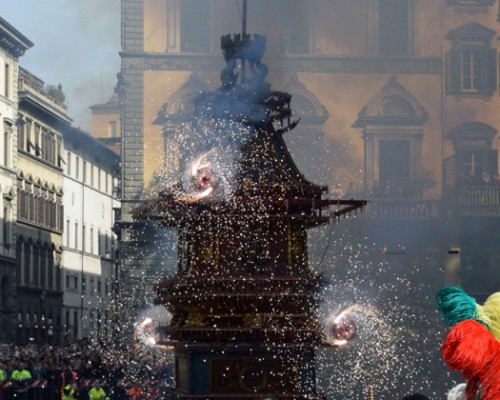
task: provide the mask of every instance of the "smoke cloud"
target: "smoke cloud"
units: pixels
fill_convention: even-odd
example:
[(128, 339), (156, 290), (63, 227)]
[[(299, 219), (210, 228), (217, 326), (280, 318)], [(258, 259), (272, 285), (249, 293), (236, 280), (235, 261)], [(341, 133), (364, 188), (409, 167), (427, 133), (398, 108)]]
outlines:
[(61, 84), (66, 97), (69, 116), (74, 119), (74, 124), (85, 130), (90, 131), (90, 105), (105, 102), (111, 97), (120, 65), (119, 51), (120, 47), (120, 0), (88, 0), (84, 2), (61, 0), (0, 0), (3, 18), (35, 44), (20, 59), (20, 65), (25, 68), (48, 84), (56, 85)]

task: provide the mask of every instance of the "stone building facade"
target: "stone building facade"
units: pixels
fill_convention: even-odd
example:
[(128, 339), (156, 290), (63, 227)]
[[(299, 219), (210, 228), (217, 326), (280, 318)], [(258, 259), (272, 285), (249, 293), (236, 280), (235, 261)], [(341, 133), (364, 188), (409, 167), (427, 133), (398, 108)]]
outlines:
[[(261, 34), (267, 37), (267, 51), (263, 61), (269, 69), (268, 80), (274, 88), (292, 93), (292, 107), (301, 119), (298, 127), (285, 138), (299, 168), (311, 181), (329, 186), (331, 196), (365, 198), (371, 200), (363, 217), (341, 224), (332, 231), (343, 240), (326, 240), (329, 230), (310, 235), (310, 257), (318, 259), (318, 268), (338, 279), (351, 279), (359, 264), (368, 266), (355, 279), (364, 279), (377, 287), (390, 286), (392, 298), (404, 296), (413, 308), (432, 319), (434, 308), (431, 298), (440, 286), (458, 283), (480, 299), (498, 289), (499, 236), (497, 227), (500, 215), (500, 182), (498, 178), (499, 81), (498, 2), (491, 0), (362, 0), (341, 1), (319, 0), (258, 0), (249, 2), (248, 32)], [(132, 218), (132, 213), (157, 183), (157, 176), (176, 172), (176, 147), (167, 139), (193, 107), (192, 98), (203, 90), (218, 88), (224, 61), (221, 56), (220, 36), (241, 31), (241, 7), (225, 0), (202, 2), (194, 0), (122, 0), (122, 59), (119, 90), (122, 107), (122, 175), (121, 242), (125, 275), (137, 277), (155, 268), (154, 256), (138, 238), (146, 227)], [(418, 323), (408, 324), (418, 332)], [(156, 263), (158, 271), (166, 264)]]
[(0, 17), (0, 77), (0, 135), (0, 247), (0, 342), (9, 341), (15, 338), (15, 329), (17, 318), (14, 305), (16, 301), (16, 284), (18, 277), (18, 263), (15, 250), (17, 198), (16, 194), (17, 180), (16, 174), (17, 162), (17, 145), (16, 126), (18, 102), (17, 78), (19, 65), (19, 58), (34, 44), (7, 22)]
[(95, 104), (90, 107), (92, 115), (92, 121), (91, 134), (119, 155), (121, 151), (121, 106), (118, 94), (114, 93), (112, 97), (105, 103), (99, 104)]
[(71, 125), (72, 120), (67, 114), (65, 107), (55, 101), (46, 94), (43, 81), (22, 68), (19, 75), (19, 113), (17, 123), (18, 152), (17, 175), (17, 226), (16, 257), (19, 263), (17, 286), (16, 312), (18, 316), (17, 340), (24, 342), (31, 340), (47, 343), (59, 343), (61, 336), (62, 291), (60, 270), (61, 264), (63, 221), (63, 160), (62, 156), (63, 142), (62, 131)]
[(63, 190), (65, 195), (63, 201), (65, 212), (64, 223), (62, 263), (63, 308), (62, 313), (62, 323), (65, 329), (64, 336), (65, 343), (81, 339), (89, 339), (93, 341), (103, 341), (110, 339), (116, 309), (114, 303), (118, 279), (115, 261), (116, 239), (113, 230), (115, 210), (119, 209), (119, 203), (116, 197), (119, 173), (119, 156), (99, 141), (88, 134), (76, 128), (68, 128), (63, 133), (64, 145)]
[[(267, 36), (266, 64), (269, 68), (272, 85), (286, 90), (293, 95), (292, 105), (302, 119), (295, 134), (287, 139), (299, 165), (310, 179), (338, 189), (337, 194), (356, 193), (381, 200), (376, 206), (379, 217), (385, 202), (395, 198), (426, 215), (437, 219), (438, 203), (449, 198), (467, 178), (479, 183), (483, 176), (489, 175), (491, 182), (498, 173), (497, 111), (500, 100), (498, 94), (498, 47), (494, 37), (498, 30), (497, 9), (493, 1), (450, 1), (380, 0), (340, 2), (293, 0), (295, 1), (253, 2), (249, 8), (249, 30)], [(164, 134), (179, 124), (172, 118), (189, 111), (193, 96), (203, 90), (218, 86), (221, 62), (219, 37), (226, 32), (240, 30), (238, 9), (219, 1), (202, 4), (192, 1), (158, 0), (154, 1), (122, 0), (122, 65), (120, 89), (123, 104), (122, 131), (124, 139), (122, 221), (130, 221), (131, 210), (137, 205), (158, 172), (175, 164), (172, 145), (166, 144)], [(458, 212), (454, 204), (446, 204), (445, 213)]]

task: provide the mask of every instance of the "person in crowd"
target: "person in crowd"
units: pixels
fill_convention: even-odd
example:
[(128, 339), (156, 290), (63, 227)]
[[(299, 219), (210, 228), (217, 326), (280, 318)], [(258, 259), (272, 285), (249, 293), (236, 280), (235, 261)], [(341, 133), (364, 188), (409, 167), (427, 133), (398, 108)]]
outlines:
[(129, 396), (130, 400), (138, 400), (142, 399), (143, 395), (143, 392), (141, 386), (140, 386), (136, 384), (136, 385), (131, 386), (129, 390)]
[[(91, 387), (87, 386), (88, 382), (95, 379), (105, 380), (104, 389), (107, 395), (113, 400), (123, 400), (128, 399), (128, 390), (123, 381), (128, 380), (138, 381), (156, 379), (162, 380), (173, 376), (173, 358), (170, 353), (164, 353), (141, 347), (134, 348), (120, 347), (116, 346), (112, 343), (98, 344), (91, 346), (87, 343), (75, 343), (65, 346), (52, 346), (31, 343), (22, 345), (12, 345), (0, 347), (0, 361), (5, 361), (0, 366), (7, 374), (7, 379), (11, 378), (13, 372), (18, 371), (15, 375), (22, 372), (21, 363), (25, 363), (27, 371), (32, 374), (32, 379), (44, 378), (47, 382), (43, 389), (43, 400), (58, 400), (62, 398), (62, 390), (63, 371), (68, 367), (78, 374), (77, 388), (73, 387), (75, 391), (73, 396), (80, 400), (89, 400), (89, 391)], [(0, 400), (22, 400), (17, 395), (14, 399), (14, 385), (8, 387), (8, 393), (4, 393)], [(157, 387), (147, 391), (148, 397), (162, 398), (156, 394)], [(28, 391), (28, 400), (38, 400), (32, 398), (32, 392)], [(147, 396), (143, 387), (143, 399)], [(154, 364), (155, 368), (147, 367)]]
[(88, 394), (89, 396), (89, 400), (109, 400), (104, 390), (100, 385), (96, 385), (91, 388)]
[(75, 391), (72, 385), (70, 384), (68, 384), (64, 386), (62, 391), (61, 400), (76, 400), (75, 393)]
[(25, 362), (18, 362), (18, 366), (14, 369), (11, 375), (11, 380), (14, 381), (14, 386), (13, 391), (16, 398), (20, 400), (28, 400), (28, 388), (27, 383), (32, 377), (30, 371), (29, 371)]
[(0, 386), (3, 382), (3, 381), (7, 379), (8, 377), (5, 364), (4, 362), (0, 360)]
[[(30, 372), (33, 379), (38, 381), (47, 379), (48, 372), (40, 359), (36, 359), (31, 362), (32, 367), (30, 368)], [(43, 400), (44, 387), (39, 386), (29, 388), (30, 400)]]
[(64, 390), (64, 388), (69, 385), (70, 386), (75, 390), (78, 390), (77, 385), (77, 376), (78, 378), (77, 372), (74, 371), (70, 366), (66, 366), (66, 367), (61, 373), (61, 387), (60, 391), (62, 397)]
[(0, 362), (0, 399), (4, 399), (4, 393), (3, 382), (8, 379), (8, 375), (6, 369), (6, 367), (3, 361), (1, 359)]

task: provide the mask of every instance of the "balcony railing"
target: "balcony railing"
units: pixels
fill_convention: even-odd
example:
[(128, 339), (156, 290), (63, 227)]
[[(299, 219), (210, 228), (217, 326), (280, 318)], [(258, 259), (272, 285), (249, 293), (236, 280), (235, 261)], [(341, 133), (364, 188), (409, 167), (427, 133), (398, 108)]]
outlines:
[(400, 200), (384, 199), (370, 199), (370, 203), (367, 207), (367, 212), (375, 218), (380, 218), (406, 220), (419, 221), (428, 221), (437, 220), (439, 217), (439, 200), (408, 199)]
[(461, 212), (463, 216), (481, 216), (485, 217), (500, 216), (500, 186), (463, 186), (460, 190), (460, 197), (459, 197)]

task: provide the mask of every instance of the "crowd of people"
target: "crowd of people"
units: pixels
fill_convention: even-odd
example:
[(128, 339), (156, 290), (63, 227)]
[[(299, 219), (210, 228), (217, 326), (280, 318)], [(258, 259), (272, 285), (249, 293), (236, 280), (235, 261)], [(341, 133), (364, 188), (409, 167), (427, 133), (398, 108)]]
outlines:
[(172, 377), (173, 359), (171, 352), (154, 348), (150, 348), (136, 344), (118, 347), (107, 343), (94, 346), (83, 343), (78, 343), (62, 347), (45, 345), (43, 346), (32, 344), (22, 346), (14, 345), (5, 345), (0, 348), (0, 400), (95, 400), (150, 399), (161, 398), (160, 390), (168, 384), (168, 380)]

